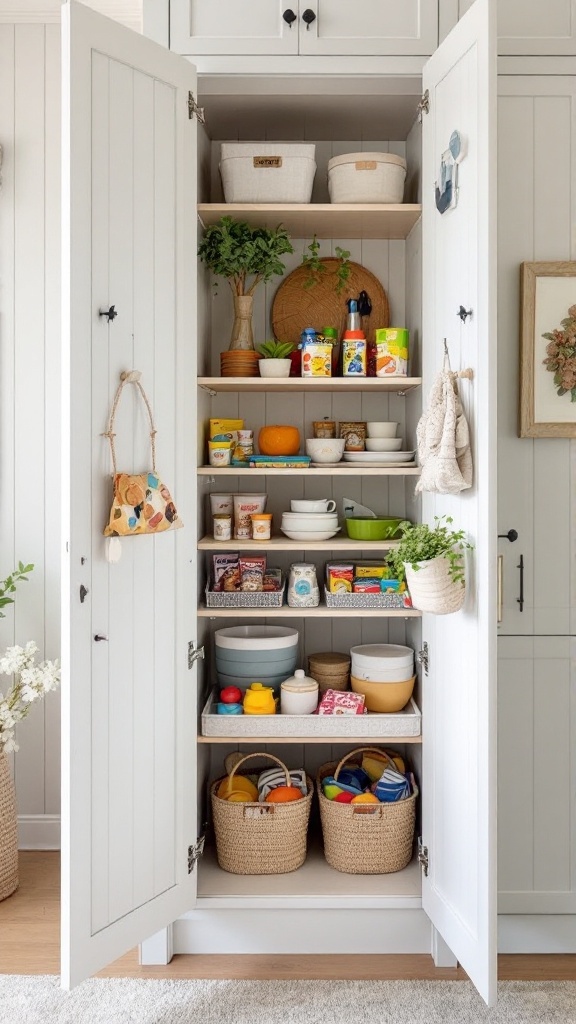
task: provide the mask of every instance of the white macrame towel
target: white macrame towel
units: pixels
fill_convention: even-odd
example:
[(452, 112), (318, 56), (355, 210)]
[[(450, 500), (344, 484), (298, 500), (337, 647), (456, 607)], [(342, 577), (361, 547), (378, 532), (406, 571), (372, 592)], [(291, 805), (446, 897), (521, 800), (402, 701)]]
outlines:
[(460, 377), (472, 378), (473, 370), (451, 372), (447, 358), (443, 369), (437, 376), (432, 387), (427, 408), (420, 419), (417, 429), (417, 441), (421, 475), (416, 486), (416, 492), (426, 491), (447, 494), (455, 494), (471, 487), (473, 471), (468, 425), (462, 406), (456, 381)]

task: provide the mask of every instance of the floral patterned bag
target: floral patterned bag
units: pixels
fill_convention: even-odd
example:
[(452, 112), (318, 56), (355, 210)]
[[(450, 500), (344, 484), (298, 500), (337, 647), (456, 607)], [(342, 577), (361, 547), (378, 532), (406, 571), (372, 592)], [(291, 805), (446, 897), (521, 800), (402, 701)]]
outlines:
[[(183, 525), (169, 491), (157, 473), (155, 443), (156, 432), (150, 403), (140, 381), (140, 371), (123, 371), (113, 404), (107, 431), (104, 435), (109, 440), (114, 473), (113, 482), (114, 494), (109, 520), (104, 530), (105, 537), (115, 537), (158, 533), (179, 528)], [(138, 475), (117, 471), (114, 425), (115, 415), (123, 389), (127, 383), (133, 383), (138, 390), (145, 404), (149, 418), (152, 459), (152, 470)]]

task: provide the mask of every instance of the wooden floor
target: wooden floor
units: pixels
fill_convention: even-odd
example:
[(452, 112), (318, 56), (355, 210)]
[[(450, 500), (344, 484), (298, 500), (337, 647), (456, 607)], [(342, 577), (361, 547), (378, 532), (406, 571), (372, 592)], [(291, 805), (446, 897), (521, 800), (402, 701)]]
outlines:
[[(167, 967), (140, 967), (135, 949), (111, 965), (100, 976), (109, 977), (202, 979), (356, 979), (360, 980), (385, 979), (464, 979), (467, 975), (460, 969), (436, 969), (430, 957), (425, 955), (291, 956), (267, 955), (255, 956), (176, 955)], [(20, 888), (12, 897), (0, 903), (0, 974), (59, 974), (59, 857), (57, 853), (25, 852), (20, 857)], [(499, 957), (499, 977), (504, 980), (576, 980), (576, 955), (506, 955)]]

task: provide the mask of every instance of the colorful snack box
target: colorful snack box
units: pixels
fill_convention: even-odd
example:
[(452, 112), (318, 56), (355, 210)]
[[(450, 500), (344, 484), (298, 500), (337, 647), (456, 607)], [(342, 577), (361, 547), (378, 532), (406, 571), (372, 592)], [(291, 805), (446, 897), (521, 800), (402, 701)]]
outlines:
[(274, 567), (276, 568), (268, 568), (264, 574), (263, 589), (266, 592), (279, 592), (282, 588), (282, 569)]
[(353, 584), (354, 574), (354, 568), (352, 564), (334, 564), (328, 563), (327, 568), (327, 585), (329, 592), (334, 594), (341, 593), (351, 593)]
[(390, 568), (385, 564), (358, 563), (355, 567), (355, 578), (361, 578), (365, 577), (382, 579), (390, 576)]
[(230, 592), (238, 590), (240, 586), (239, 559), (238, 554), (231, 553), (229, 554), (215, 554), (212, 556), (213, 570), (213, 586), (212, 588), (214, 592)]
[(345, 692), (328, 689), (322, 697), (318, 710), (318, 715), (360, 715), (364, 714), (364, 695), (345, 691)]
[(406, 588), (405, 583), (398, 580), (388, 579), (381, 579), (380, 584), (381, 592), (386, 593), (393, 593), (391, 592), (401, 593), (405, 592)]
[(233, 419), (211, 418), (209, 422), (209, 441), (217, 439), (222, 440), (228, 440), (235, 448), (239, 439), (238, 432), (244, 428), (244, 419)]
[(384, 377), (389, 375), (396, 376), (406, 376), (408, 372), (408, 351), (409, 333), (407, 329), (393, 328), (381, 328), (375, 330), (376, 342), (376, 377)]
[(302, 377), (331, 377), (332, 373), (332, 345), (325, 342), (307, 341), (302, 342), (302, 356), (301, 371)]
[(353, 593), (382, 593), (381, 586), (382, 580), (378, 578), (361, 577), (363, 578), (355, 577), (353, 581)]
[(240, 581), (240, 591), (259, 592), (263, 591), (264, 581), (264, 576), (266, 569), (266, 556), (261, 556), (245, 557), (241, 556), (239, 559)]

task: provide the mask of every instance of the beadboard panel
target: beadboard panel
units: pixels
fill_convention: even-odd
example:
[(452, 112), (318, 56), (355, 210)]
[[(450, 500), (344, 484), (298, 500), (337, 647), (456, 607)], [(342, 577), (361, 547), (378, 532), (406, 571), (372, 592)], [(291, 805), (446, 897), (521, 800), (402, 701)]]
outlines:
[[(0, 200), (0, 469), (0, 577), (7, 575), (19, 558), (36, 564), (29, 582), (22, 585), (16, 605), (0, 622), (0, 646), (35, 639), (42, 657), (56, 658), (59, 654), (59, 379), (60, 314), (59, 289), (60, 130), (59, 125), (59, 26), (55, 24), (0, 24), (0, 119), (4, 154)], [(59, 695), (52, 693), (42, 705), (34, 707), (18, 731), (20, 750), (13, 760), (19, 809), (22, 820), (21, 844), (42, 844), (42, 817), (47, 814), (52, 845), (59, 808)]]

